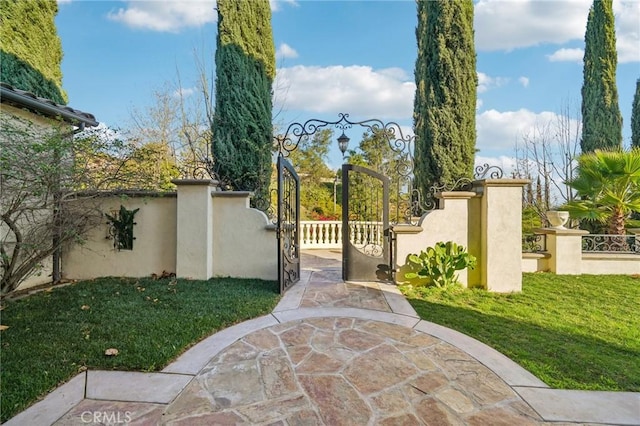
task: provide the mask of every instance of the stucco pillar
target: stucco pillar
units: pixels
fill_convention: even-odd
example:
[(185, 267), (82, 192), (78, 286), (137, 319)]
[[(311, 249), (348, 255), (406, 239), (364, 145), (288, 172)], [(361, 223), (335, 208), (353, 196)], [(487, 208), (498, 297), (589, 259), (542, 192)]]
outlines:
[(588, 234), (588, 231), (572, 229), (543, 228), (533, 230), (537, 234), (542, 234), (546, 235), (546, 250), (550, 255), (548, 261), (549, 271), (557, 274), (580, 275), (582, 272), (582, 236)]
[(177, 222), (176, 275), (180, 278), (198, 279), (205, 280), (213, 277), (213, 214), (211, 194), (218, 182), (213, 180), (184, 179), (171, 181), (177, 186)]
[(490, 291), (497, 292), (518, 292), (522, 290), (522, 188), (530, 181), (523, 179), (486, 179), (474, 182), (475, 190), (481, 194), (480, 209), (480, 254), (478, 262), (480, 285)]

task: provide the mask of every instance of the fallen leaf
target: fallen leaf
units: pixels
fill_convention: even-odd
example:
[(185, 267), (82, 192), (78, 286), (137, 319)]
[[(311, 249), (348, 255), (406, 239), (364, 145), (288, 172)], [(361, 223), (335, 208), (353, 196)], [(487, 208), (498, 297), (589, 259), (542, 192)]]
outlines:
[(9, 328), (9, 326), (4, 325), (0, 325), (0, 331), (3, 331)]
[(108, 348), (110, 349), (105, 350), (105, 355), (108, 356), (114, 356), (118, 355), (119, 352), (118, 349), (112, 348)]
[(81, 308), (83, 310), (89, 310), (90, 308), (90, 306), (86, 305), (82, 305)]

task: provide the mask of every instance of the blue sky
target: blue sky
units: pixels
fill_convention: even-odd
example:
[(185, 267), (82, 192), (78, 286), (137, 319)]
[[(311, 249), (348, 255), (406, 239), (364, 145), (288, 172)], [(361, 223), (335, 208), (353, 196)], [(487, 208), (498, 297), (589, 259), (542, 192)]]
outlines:
[[(411, 0), (366, 1), (272, 0), (272, 23), (278, 66), (274, 101), (275, 123), (281, 125), (313, 118), (336, 121), (340, 112), (347, 112), (354, 121), (374, 118), (396, 122), (410, 130), (415, 86), (413, 73), (416, 56), (415, 28), (417, 23), (415, 2)], [(177, 88), (179, 80), (183, 94), (196, 93), (198, 74), (194, 58), (194, 50), (212, 73), (214, 68), (216, 24), (215, 1), (118, 1), (58, 0), (59, 12), (56, 21), (64, 52), (62, 69), (70, 106), (91, 113), (110, 127), (124, 129), (131, 124), (132, 111), (144, 109), (153, 99), (153, 92), (168, 84)], [(516, 140), (539, 126), (554, 121), (565, 104), (579, 111), (585, 26), (591, 0), (476, 0), (475, 5), (475, 33), (479, 82), (477, 117), (479, 160), (491, 159), (508, 167)], [(631, 107), (636, 81), (640, 76), (640, 0), (614, 0), (619, 64), (617, 78), (625, 144), (629, 144)], [(341, 162), (335, 149), (330, 162), (334, 168)], [(349, 135), (355, 142), (361, 132), (354, 130)]]

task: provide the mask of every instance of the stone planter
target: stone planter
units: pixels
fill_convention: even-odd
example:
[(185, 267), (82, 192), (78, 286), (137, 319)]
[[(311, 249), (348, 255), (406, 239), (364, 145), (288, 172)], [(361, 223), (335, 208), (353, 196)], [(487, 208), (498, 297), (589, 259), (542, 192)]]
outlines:
[(565, 211), (547, 211), (546, 216), (552, 228), (557, 229), (566, 229), (564, 225), (566, 224), (569, 218), (569, 212)]

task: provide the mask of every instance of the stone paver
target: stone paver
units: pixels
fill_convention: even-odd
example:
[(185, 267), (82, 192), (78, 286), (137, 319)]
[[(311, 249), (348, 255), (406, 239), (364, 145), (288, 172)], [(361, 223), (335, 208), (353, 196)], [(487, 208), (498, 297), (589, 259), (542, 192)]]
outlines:
[(413, 309), (393, 285), (376, 283), (342, 283), (339, 252), (325, 251), (304, 256), (300, 282), (286, 293), (272, 314), (236, 325), (211, 336), (185, 353), (161, 372), (152, 374), (90, 371), (78, 376), (29, 409), (8, 421), (7, 425), (76, 425), (99, 424), (166, 425), (495, 425), (533, 425), (551, 423), (558, 426), (597, 424), (640, 425), (640, 394), (553, 390), (509, 359), (483, 344), (453, 330), (420, 320)]
[(491, 409), (518, 424), (536, 424), (543, 420), (529, 409), (515, 392), (484, 366), (450, 344), (402, 326), (370, 320), (337, 317), (333, 318), (314, 318), (277, 325), (245, 336), (214, 357), (187, 389), (166, 408), (163, 419), (166, 424), (178, 424), (206, 416), (226, 416), (241, 424), (296, 424), (302, 416), (312, 424), (341, 425), (393, 424), (412, 421), (414, 425), (445, 421), (449, 424), (465, 424), (472, 421), (480, 422), (479, 413)]

